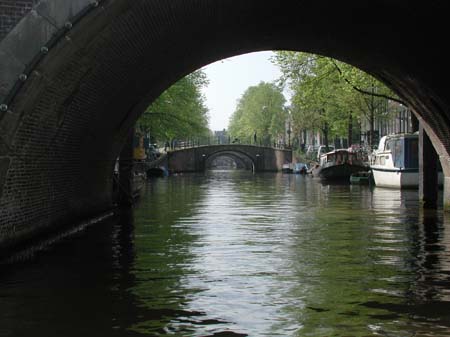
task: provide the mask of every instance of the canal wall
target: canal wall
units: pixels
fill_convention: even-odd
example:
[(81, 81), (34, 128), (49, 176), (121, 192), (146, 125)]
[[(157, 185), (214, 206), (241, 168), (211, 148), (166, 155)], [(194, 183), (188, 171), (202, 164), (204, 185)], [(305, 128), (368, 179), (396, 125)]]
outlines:
[[(118, 150), (114, 154), (109, 151), (100, 151), (85, 158), (87, 148), (94, 146), (93, 135), (96, 131), (88, 130), (94, 119), (82, 113), (82, 108), (79, 104), (76, 114), (68, 114), (57, 108), (58, 102), (66, 101), (66, 105), (72, 101), (65, 95), (80, 91), (78, 86), (67, 85), (71, 80), (80, 77), (85, 67), (80, 64), (71, 66), (72, 70), (58, 76), (53, 72), (62, 64), (52, 59), (46, 60), (53, 51), (64, 59), (64, 53), (60, 54), (61, 47), (77, 48), (84, 43), (71, 38), (71, 34), (76, 32), (76, 24), (98, 7), (98, 2), (90, 0), (9, 0), (0, 2), (0, 250), (9, 248), (55, 229), (82, 222), (105, 213), (112, 207), (112, 171)], [(35, 99), (42, 92), (52, 93), (49, 100)], [(84, 131), (77, 136), (70, 131), (81, 127)], [(12, 102), (30, 99), (29, 104), (19, 105)], [(55, 93), (54, 88), (63, 88), (65, 94)], [(105, 149), (109, 146), (104, 141), (99, 145)], [(20, 91), (25, 88), (28, 94), (21, 95)]]

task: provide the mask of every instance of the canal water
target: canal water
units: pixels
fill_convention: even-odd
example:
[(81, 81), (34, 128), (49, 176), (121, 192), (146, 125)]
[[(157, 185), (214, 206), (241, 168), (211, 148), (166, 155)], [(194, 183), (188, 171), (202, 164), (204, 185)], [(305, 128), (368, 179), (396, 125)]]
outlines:
[(441, 211), (424, 212), (420, 210), (416, 191), (403, 191), (347, 185), (325, 185), (310, 177), (288, 174), (257, 174), (235, 171), (211, 171), (204, 175), (182, 175), (150, 180), (139, 202), (131, 212), (89, 228), (44, 250), (21, 262), (0, 266), (0, 336), (78, 336), (308, 336), (450, 336), (450, 228)]

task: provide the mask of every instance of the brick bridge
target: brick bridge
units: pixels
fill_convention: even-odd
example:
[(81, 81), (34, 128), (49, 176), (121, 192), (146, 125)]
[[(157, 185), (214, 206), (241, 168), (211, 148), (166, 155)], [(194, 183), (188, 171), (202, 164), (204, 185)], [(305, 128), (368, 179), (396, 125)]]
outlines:
[[(437, 152), (445, 174), (444, 205), (450, 207), (450, 101), (448, 56), (444, 51), (448, 37), (448, 3), (443, 1), (375, 0), (371, 1), (351, 0), (347, 1), (323, 0), (311, 1), (289, 0), (98, 0), (6, 0), (0, 2), (0, 247), (5, 247), (32, 237), (43, 231), (107, 211), (112, 207), (113, 167), (136, 121), (150, 103), (172, 84), (183, 76), (203, 66), (227, 57), (263, 50), (291, 50), (306, 51), (336, 58), (360, 68), (387, 84), (417, 115), (421, 128), (421, 171), (424, 178), (436, 176), (427, 164), (434, 162), (433, 147)], [(426, 202), (435, 186), (434, 180), (421, 179), (421, 195)]]
[(169, 152), (165, 163), (168, 170), (173, 173), (182, 172), (199, 172), (203, 171), (209, 167), (215, 158), (222, 156), (230, 157), (239, 162), (246, 168), (257, 172), (280, 171), (284, 163), (292, 161), (292, 150), (256, 146), (252, 145), (228, 144), (230, 145), (217, 145), (203, 146), (174, 151)]

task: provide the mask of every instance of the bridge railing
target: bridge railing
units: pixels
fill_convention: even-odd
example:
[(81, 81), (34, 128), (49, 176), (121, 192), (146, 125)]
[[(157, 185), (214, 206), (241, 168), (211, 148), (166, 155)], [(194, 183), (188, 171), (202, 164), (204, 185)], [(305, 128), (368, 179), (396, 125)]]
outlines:
[(170, 142), (166, 142), (164, 149), (165, 151), (176, 150), (198, 147), (202, 146), (221, 145), (239, 144), (240, 145), (248, 145), (264, 147), (268, 147), (280, 149), (291, 149), (291, 146), (283, 142), (279, 141), (273, 141), (269, 138), (264, 140), (256, 139), (256, 140), (252, 137), (246, 139), (242, 139), (227, 137), (205, 137), (203, 138), (194, 138), (179, 140), (173, 140)]

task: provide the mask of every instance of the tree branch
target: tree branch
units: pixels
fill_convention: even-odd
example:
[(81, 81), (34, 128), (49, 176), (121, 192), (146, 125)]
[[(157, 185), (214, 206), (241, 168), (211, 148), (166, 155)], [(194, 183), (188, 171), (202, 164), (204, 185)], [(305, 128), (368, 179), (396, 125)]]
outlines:
[(342, 70), (340, 68), (336, 63), (334, 59), (330, 59), (342, 77), (346, 82), (348, 84), (355, 90), (360, 93), (366, 95), (374, 96), (376, 97), (383, 98), (394, 101), (400, 104), (407, 106), (407, 104), (403, 101), (397, 98), (390, 96), (382, 94), (379, 94), (367, 91), (360, 88), (359, 88), (351, 83), (343, 74)]

